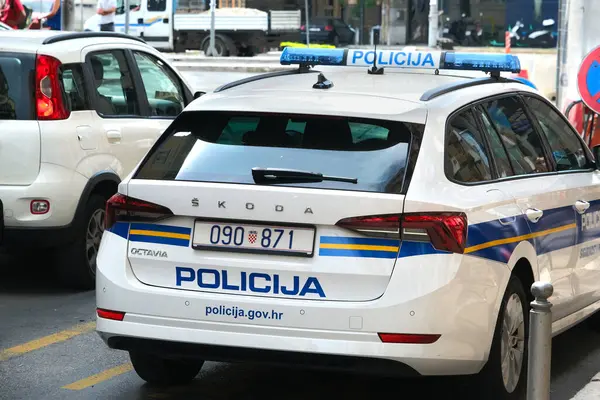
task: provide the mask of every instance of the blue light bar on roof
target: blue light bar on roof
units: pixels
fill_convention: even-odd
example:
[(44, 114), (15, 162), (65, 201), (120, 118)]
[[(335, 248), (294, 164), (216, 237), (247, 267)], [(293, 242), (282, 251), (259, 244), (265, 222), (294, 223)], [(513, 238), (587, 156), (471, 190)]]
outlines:
[(481, 71), (488, 72), (511, 72), (516, 73), (520, 72), (520, 63), (517, 56), (506, 54), (487, 54), (432, 51), (383, 50), (335, 49), (285, 48), (280, 59), (281, 65), (305, 65), (352, 66), (369, 67), (375, 64), (379, 67), (388, 68), (459, 70)]

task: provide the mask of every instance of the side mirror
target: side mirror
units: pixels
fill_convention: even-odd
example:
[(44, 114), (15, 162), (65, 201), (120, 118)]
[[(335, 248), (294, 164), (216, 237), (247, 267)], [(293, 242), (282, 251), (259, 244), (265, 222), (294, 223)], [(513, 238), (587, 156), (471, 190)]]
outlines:
[(600, 145), (597, 145), (592, 148), (592, 152), (595, 159), (595, 166), (597, 170), (600, 170)]
[(196, 99), (200, 97), (205, 94), (207, 93), (202, 91), (198, 91), (194, 93), (194, 99)]

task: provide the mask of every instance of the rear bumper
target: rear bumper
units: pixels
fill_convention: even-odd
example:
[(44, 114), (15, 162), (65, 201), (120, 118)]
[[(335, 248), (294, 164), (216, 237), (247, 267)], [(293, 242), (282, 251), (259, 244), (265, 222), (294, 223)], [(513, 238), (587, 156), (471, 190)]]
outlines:
[(377, 359), (365, 357), (321, 354), (293, 351), (284, 351), (268, 350), (235, 346), (228, 346), (188, 343), (154, 339), (144, 339), (100, 333), (101, 337), (110, 348), (114, 349), (158, 355), (162, 357), (190, 358), (223, 362), (248, 362), (259, 364), (302, 367), (306, 368), (358, 372), (367, 374), (412, 377), (420, 376), (415, 370), (405, 364), (385, 359)]
[[(399, 370), (413, 370), (416, 375), (464, 375), (478, 373), (487, 361), (500, 302), (511, 273), (506, 265), (470, 256), (448, 255), (418, 256), (418, 260), (396, 267), (385, 292), (380, 298), (370, 301), (324, 301), (262, 297), (181, 290), (145, 285), (137, 279), (126, 256), (127, 240), (106, 231), (98, 257), (96, 280), (97, 307), (126, 313), (123, 322), (98, 318), (97, 330), (110, 346), (127, 350), (146, 348), (153, 342), (165, 353), (172, 351), (178, 354), (189, 345), (194, 352), (208, 360), (257, 361), (255, 355), (267, 350), (277, 361), (294, 363), (303, 357), (315, 360), (333, 358), (343, 359), (348, 358), (383, 364), (396, 363)], [(424, 334), (438, 334), (442, 336), (433, 344), (383, 343), (377, 333)], [(290, 353), (289, 359), (280, 353)]]

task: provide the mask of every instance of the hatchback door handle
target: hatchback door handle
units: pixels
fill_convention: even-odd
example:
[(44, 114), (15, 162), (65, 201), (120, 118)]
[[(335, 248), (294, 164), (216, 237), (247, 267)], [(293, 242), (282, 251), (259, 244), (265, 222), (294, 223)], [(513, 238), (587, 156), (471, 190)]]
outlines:
[(543, 215), (543, 211), (538, 209), (532, 208), (530, 208), (526, 210), (526, 212), (527, 218), (532, 222), (537, 223), (539, 220)]
[(114, 143), (119, 143), (122, 137), (121, 132), (120, 130), (107, 130), (106, 133), (107, 138), (109, 142)]
[(575, 207), (578, 212), (578, 213), (582, 214), (586, 212), (589, 208), (590, 207), (590, 203), (586, 201), (580, 200), (579, 200), (575, 202)]

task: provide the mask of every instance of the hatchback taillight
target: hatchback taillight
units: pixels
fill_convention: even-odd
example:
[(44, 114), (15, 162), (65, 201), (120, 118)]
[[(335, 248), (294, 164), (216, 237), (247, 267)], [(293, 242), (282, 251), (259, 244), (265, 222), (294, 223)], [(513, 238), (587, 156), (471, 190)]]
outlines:
[(45, 55), (38, 55), (36, 58), (36, 64), (35, 71), (36, 79), (35, 83), (36, 111), (38, 120), (58, 120), (67, 119), (70, 113), (65, 104), (60, 79), (60, 71), (61, 65), (60, 61), (53, 57)]
[(305, 25), (301, 25), (300, 29), (301, 31), (305, 31), (306, 28)]
[(133, 198), (117, 193), (110, 198), (106, 204), (105, 227), (106, 230), (110, 229), (116, 222), (121, 221), (133, 222), (154, 221), (169, 216), (173, 215), (172, 211), (165, 207), (156, 204)]
[(333, 26), (329, 25), (325, 26), (325, 31), (333, 31)]
[(366, 236), (394, 238), (410, 241), (429, 242), (438, 250), (459, 253), (463, 253), (466, 245), (467, 225), (466, 215), (462, 213), (420, 213), (416, 214), (363, 216), (347, 218), (338, 221), (336, 225), (343, 228), (355, 231)]

